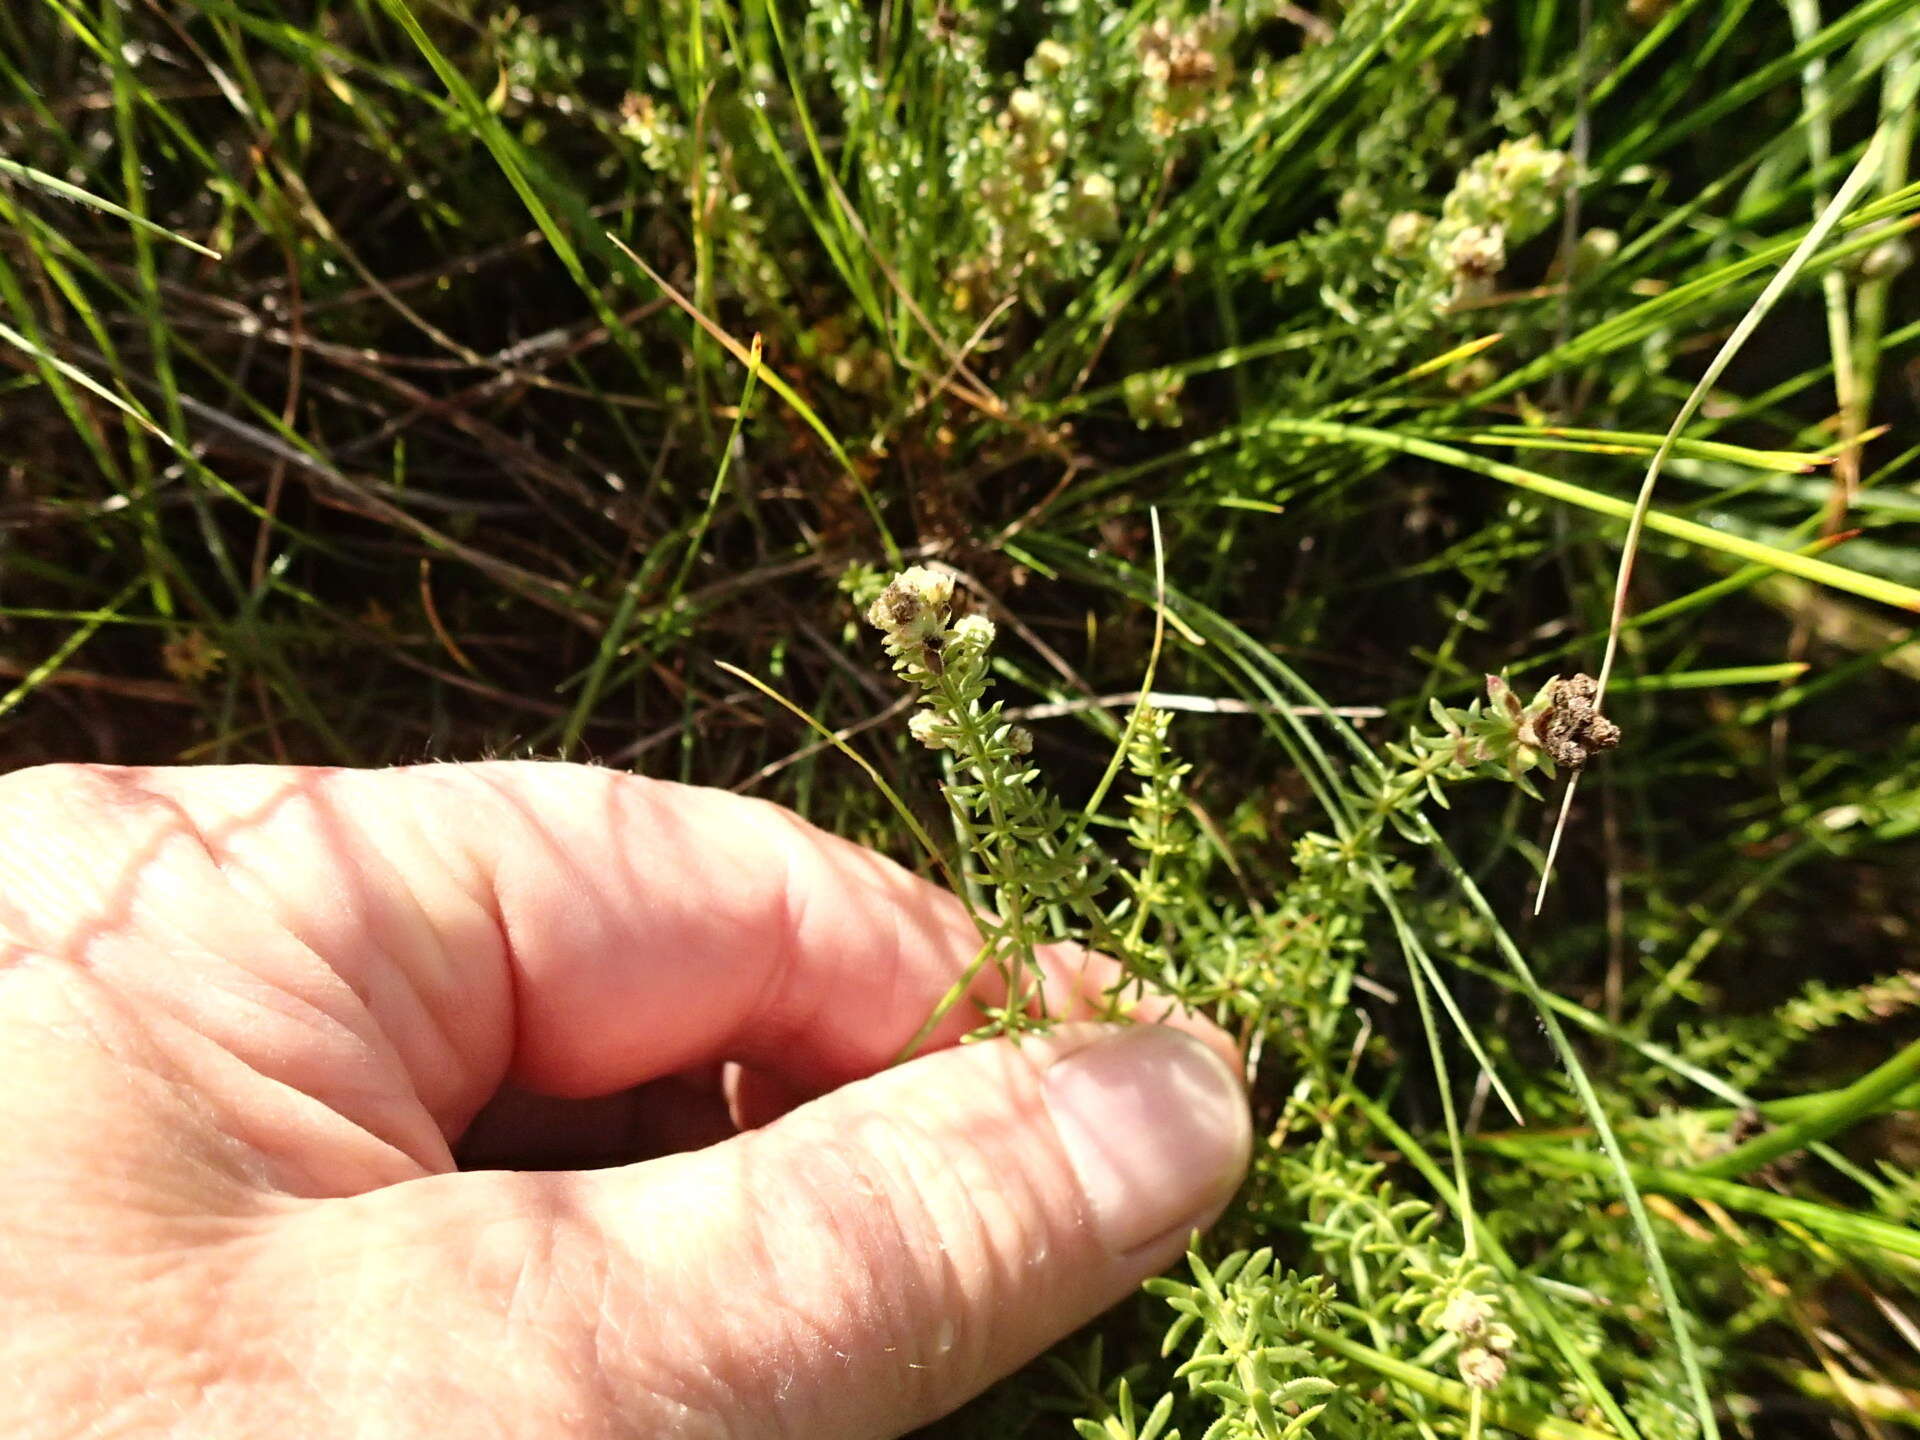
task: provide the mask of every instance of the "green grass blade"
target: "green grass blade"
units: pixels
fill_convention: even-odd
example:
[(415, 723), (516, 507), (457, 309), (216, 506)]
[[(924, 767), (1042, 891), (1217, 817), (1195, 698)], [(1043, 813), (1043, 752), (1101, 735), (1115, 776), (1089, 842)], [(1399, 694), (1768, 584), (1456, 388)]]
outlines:
[[(1257, 427), (1272, 432), (1301, 434), (1421, 456), (1599, 514), (1632, 522), (1637, 508), (1633, 502), (1414, 435), (1311, 419), (1272, 418)], [(1920, 612), (1920, 589), (1727, 533), (1701, 524), (1649, 509), (1642, 515), (1643, 528), (1708, 549), (1754, 562), (1836, 589), (1906, 610)]]
[(100, 211), (135, 227), (217, 261), (223, 258), (220, 253), (126, 208), (43, 171), (0, 157), (0, 173), (12, 175), (31, 185), (68, 200)]
[(133, 403), (117, 394), (75, 366), (45, 349), (4, 322), (0, 322), (0, 339), (20, 350), (44, 366), (108, 404), (133, 421), (144, 431), (171, 446), (175, 445), (173, 438)]
[[(1856, 1212), (1732, 1181), (1661, 1167), (1634, 1165), (1627, 1167), (1636, 1186), (1650, 1192), (1717, 1203), (1729, 1209), (1754, 1214), (1785, 1223), (1802, 1225), (1832, 1242), (1909, 1261), (1920, 1261), (1920, 1231)], [(1611, 1163), (1604, 1157), (1574, 1150), (1530, 1149), (1489, 1137), (1475, 1142), (1479, 1148), (1519, 1157), (1539, 1167), (1594, 1174), (1607, 1173)]]
[(1901, 1093), (1920, 1076), (1920, 1041), (1914, 1041), (1850, 1086), (1827, 1097), (1823, 1104), (1695, 1168), (1697, 1174), (1711, 1178), (1736, 1179), (1839, 1132), (1878, 1112), (1887, 1099)]
[(29, 669), (16, 685), (0, 697), (0, 716), (6, 715), (46, 683), (105, 623), (118, 617), (118, 612), (147, 581), (140, 575), (123, 587), (107, 605), (84, 616), (78, 626), (48, 657)]

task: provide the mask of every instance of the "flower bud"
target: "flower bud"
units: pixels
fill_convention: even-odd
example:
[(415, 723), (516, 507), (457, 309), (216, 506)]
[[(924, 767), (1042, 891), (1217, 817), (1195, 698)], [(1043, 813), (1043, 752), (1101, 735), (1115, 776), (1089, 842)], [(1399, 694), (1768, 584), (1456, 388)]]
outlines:
[(984, 650), (991, 646), (997, 633), (994, 623), (983, 615), (974, 614), (963, 617), (953, 625), (949, 637), (950, 643), (961, 646)]
[(1094, 172), (1082, 176), (1074, 183), (1067, 202), (1066, 215), (1068, 222), (1076, 231), (1102, 238), (1111, 233), (1117, 222), (1118, 211), (1116, 190), (1112, 180), (1102, 173)]
[(1488, 1391), (1496, 1388), (1504, 1378), (1508, 1364), (1504, 1357), (1483, 1346), (1475, 1345), (1463, 1349), (1459, 1354), (1458, 1367), (1463, 1381), (1474, 1390)]
[(1037, 45), (1029, 61), (1029, 72), (1038, 76), (1051, 78), (1065, 72), (1072, 64), (1073, 54), (1062, 42), (1047, 38)]
[(1432, 229), (1433, 223), (1430, 217), (1415, 211), (1403, 211), (1394, 215), (1387, 223), (1384, 239), (1386, 251), (1391, 255), (1402, 256), (1411, 254), (1424, 244)]
[(1622, 239), (1616, 230), (1600, 227), (1587, 229), (1577, 241), (1572, 258), (1571, 269), (1573, 277), (1583, 278), (1596, 272), (1611, 262), (1620, 250)]
[(1006, 112), (1010, 125), (1017, 128), (1035, 124), (1044, 116), (1046, 108), (1044, 100), (1033, 90), (1022, 88), (1012, 92), (1008, 99)]
[(1461, 1290), (1450, 1298), (1439, 1316), (1438, 1324), (1441, 1329), (1470, 1338), (1479, 1336), (1487, 1326), (1491, 1316), (1491, 1308), (1486, 1298), (1470, 1290)]
[(909, 719), (907, 728), (911, 737), (931, 749), (943, 749), (946, 743), (944, 726), (938, 717), (930, 711), (922, 710), (915, 712)]
[(1494, 706), (1516, 722), (1522, 718), (1524, 707), (1503, 677), (1488, 673), (1485, 678), (1488, 697)]

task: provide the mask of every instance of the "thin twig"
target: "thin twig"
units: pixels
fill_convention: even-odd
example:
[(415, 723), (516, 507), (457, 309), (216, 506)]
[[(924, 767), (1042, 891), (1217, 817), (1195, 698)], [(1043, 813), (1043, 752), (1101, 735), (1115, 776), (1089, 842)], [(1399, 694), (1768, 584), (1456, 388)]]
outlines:
[[(1888, 131), (1883, 125), (1858, 160), (1841, 187), (1719, 349), (1679, 411), (1648, 466), (1630, 518), (1617, 574), (1608, 634), (1594, 697), (1595, 709), (1601, 706), (1615, 662), (1626, 617), (1633, 569), (1659, 475), (1685, 429), (1729, 365), (1818, 248), (1876, 176)], [(1580, 777), (1576, 770), (1569, 777), (1536, 892), (1534, 913), (1541, 913)]]
[(1052, 719), (1096, 709), (1126, 709), (1144, 700), (1147, 705), (1163, 710), (1212, 715), (1266, 715), (1283, 713), (1305, 718), (1332, 716), (1361, 720), (1383, 718), (1387, 710), (1373, 706), (1288, 706), (1229, 697), (1217, 697), (1152, 690), (1144, 692), (1137, 690), (1006, 709), (1006, 718), (1023, 721)]

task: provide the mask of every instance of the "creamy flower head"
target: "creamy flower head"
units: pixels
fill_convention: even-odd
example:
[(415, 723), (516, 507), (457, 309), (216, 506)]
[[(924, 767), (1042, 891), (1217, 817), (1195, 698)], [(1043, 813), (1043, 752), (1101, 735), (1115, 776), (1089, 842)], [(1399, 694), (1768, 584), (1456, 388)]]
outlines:
[(1477, 1337), (1486, 1327), (1492, 1316), (1492, 1310), (1486, 1298), (1470, 1290), (1462, 1290), (1449, 1299), (1438, 1319), (1439, 1328), (1467, 1337)]
[(984, 616), (975, 614), (963, 617), (953, 625), (950, 638), (955, 643), (985, 649), (993, 643), (996, 635), (996, 628), (993, 622)]
[(1442, 1319), (1443, 1328), (1454, 1329), (1465, 1340), (1457, 1361), (1462, 1380), (1474, 1389), (1491, 1390), (1501, 1383), (1507, 1371), (1508, 1357), (1518, 1338), (1510, 1326), (1490, 1319), (1490, 1311), (1484, 1297), (1465, 1292), (1449, 1303), (1449, 1313), (1465, 1302), (1472, 1302), (1455, 1317), (1464, 1323), (1448, 1325), (1446, 1315)]
[(923, 643), (943, 627), (955, 587), (951, 577), (920, 566), (912, 566), (897, 575), (867, 611), (867, 619), (896, 645), (905, 646)]
[(1430, 216), (1414, 211), (1404, 211), (1396, 214), (1389, 220), (1385, 230), (1385, 247), (1391, 255), (1408, 255), (1425, 242), (1434, 227)]

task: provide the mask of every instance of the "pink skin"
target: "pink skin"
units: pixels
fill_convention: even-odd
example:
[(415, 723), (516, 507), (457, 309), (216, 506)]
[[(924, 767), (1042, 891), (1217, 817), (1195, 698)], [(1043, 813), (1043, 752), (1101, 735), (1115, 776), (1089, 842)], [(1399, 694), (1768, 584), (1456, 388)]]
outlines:
[[(1189, 1230), (1219, 1212), (1244, 1164), (1249, 1138), (1229, 1041), (1203, 1020), (1176, 1017), (1126, 1034), (1068, 1023), (1043, 1040), (955, 1046), (979, 1015), (962, 1006), (910, 1064), (886, 1068), (979, 947), (959, 903), (894, 864), (762, 802), (574, 766), (504, 763), (391, 771), (38, 769), (0, 778), (0, 1434), (13, 1435), (505, 1437), (891, 1436), (950, 1409), (1177, 1258)], [(567, 1139), (539, 1095), (593, 1098), (646, 1087), (617, 1107), (626, 1153), (682, 1152), (592, 1171), (455, 1170), (453, 1146), (508, 1081), (464, 1150), (503, 1162)], [(1114, 975), (1110, 960), (1060, 949), (1048, 955), (1054, 1012), (1082, 1016)]]

